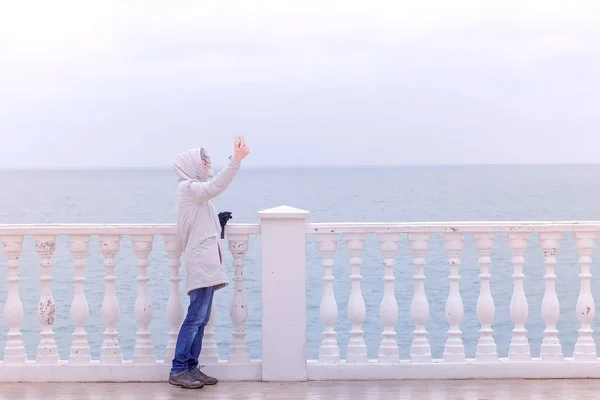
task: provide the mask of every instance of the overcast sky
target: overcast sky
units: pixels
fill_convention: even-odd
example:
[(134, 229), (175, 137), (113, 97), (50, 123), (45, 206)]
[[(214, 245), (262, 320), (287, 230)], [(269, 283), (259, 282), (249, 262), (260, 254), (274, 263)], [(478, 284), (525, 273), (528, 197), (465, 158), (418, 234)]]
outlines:
[(154, 1), (92, 0), (16, 1), (0, 0), (0, 167), (68, 167), (169, 166), (177, 151), (205, 145), (217, 163), (229, 155), (234, 134), (244, 134), (253, 152), (247, 164), (255, 166), (566, 162), (600, 162), (600, 0), (501, 0), (353, 0)]

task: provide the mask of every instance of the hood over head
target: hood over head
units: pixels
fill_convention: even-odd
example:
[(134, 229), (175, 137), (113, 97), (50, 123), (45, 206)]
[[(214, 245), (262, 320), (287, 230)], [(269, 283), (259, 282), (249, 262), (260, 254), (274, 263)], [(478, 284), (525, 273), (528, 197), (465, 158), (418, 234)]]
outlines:
[[(185, 180), (194, 180), (205, 181), (212, 177), (213, 173), (211, 160), (205, 149), (201, 147), (202, 148), (192, 149), (180, 153), (174, 158), (173, 165), (174, 169), (180, 181)], [(202, 160), (206, 161), (208, 167), (208, 171), (204, 170)]]

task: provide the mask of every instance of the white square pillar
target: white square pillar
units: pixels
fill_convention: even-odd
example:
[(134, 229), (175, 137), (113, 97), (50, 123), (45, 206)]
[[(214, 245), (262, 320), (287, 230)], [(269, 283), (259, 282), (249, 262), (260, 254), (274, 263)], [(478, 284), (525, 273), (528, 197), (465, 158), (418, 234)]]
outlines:
[(307, 381), (306, 356), (306, 223), (310, 212), (286, 206), (281, 206), (275, 208), (258, 212), (261, 219), (262, 286), (262, 381)]

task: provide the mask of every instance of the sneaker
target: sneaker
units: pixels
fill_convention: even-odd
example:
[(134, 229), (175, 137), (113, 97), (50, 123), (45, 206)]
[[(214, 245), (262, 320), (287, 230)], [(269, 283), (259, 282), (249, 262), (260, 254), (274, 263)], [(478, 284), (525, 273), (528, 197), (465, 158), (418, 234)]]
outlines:
[(190, 374), (188, 371), (181, 372), (183, 373), (175, 374), (171, 373), (169, 377), (169, 383), (172, 385), (177, 386), (188, 389), (198, 389), (203, 387), (204, 383), (196, 378), (195, 375)]
[(193, 379), (201, 382), (205, 385), (215, 385), (218, 383), (218, 379), (213, 377), (211, 377), (202, 372), (200, 368), (199, 368), (189, 373), (193, 378)]

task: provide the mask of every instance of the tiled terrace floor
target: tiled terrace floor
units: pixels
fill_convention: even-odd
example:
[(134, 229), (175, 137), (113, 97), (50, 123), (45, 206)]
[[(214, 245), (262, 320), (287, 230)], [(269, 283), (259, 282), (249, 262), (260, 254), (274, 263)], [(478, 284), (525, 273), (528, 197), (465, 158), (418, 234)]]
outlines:
[(223, 382), (214, 387), (209, 387), (199, 390), (186, 390), (173, 387), (165, 383), (0, 383), (0, 399), (39, 399), (82, 400), (119, 399), (136, 400), (173, 399), (252, 400), (275, 399), (281, 400), (320, 399), (331, 400), (352, 399), (367, 400), (410, 399), (433, 399), (437, 400), (464, 399), (490, 400), (495, 399), (537, 399), (541, 400), (562, 399), (572, 399), (583, 400), (600, 399), (600, 380), (480, 380), (458, 381), (385, 381), (337, 382), (276, 383), (242, 382)]

